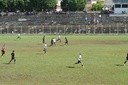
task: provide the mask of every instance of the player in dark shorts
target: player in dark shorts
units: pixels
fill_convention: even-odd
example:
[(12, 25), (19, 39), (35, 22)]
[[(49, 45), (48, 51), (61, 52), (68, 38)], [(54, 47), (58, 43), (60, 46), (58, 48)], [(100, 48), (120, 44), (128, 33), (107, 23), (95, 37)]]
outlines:
[(1, 55), (2, 57), (5, 53), (5, 44), (4, 44), (1, 50), (2, 51), (2, 55)]
[(45, 42), (44, 47), (44, 51), (43, 49), (45, 55), (45, 52), (46, 54), (47, 45)]
[(79, 62), (84, 69), (84, 66), (82, 62), (82, 54), (80, 53), (78, 57), (78, 61), (74, 64), (79, 64)]
[(11, 59), (8, 64), (10, 64), (12, 60), (14, 60), (14, 64), (16, 62), (14, 50), (13, 50), (11, 54)]
[(65, 46), (67, 44), (68, 46), (68, 40), (66, 36), (65, 38)]
[(42, 41), (43, 39), (42, 43), (43, 42), (44, 45), (45, 41), (45, 36), (44, 34)]
[(62, 42), (61, 41), (61, 38), (60, 33), (57, 40), (58, 41)]
[(17, 39), (21, 39), (20, 35), (19, 33)]
[(126, 59), (124, 63), (124, 66), (128, 60), (128, 52), (126, 58)]
[(51, 40), (51, 45), (49, 46), (53, 46), (53, 37)]

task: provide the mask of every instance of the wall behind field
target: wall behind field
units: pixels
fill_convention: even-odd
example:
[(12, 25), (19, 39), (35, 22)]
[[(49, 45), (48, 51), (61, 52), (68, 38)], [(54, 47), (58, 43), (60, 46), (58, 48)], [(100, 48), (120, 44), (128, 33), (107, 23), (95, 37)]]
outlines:
[(110, 33), (108, 34), (115, 33), (127, 33), (128, 31), (128, 27), (127, 23), (128, 21), (128, 17), (124, 16), (123, 17), (121, 16), (110, 17), (108, 14), (99, 14), (95, 13), (91, 14), (81, 13), (68, 13), (64, 14), (49, 14), (31, 15), (23, 15), (5, 16), (0, 16), (0, 33), (3, 34), (21, 33), (29, 34), (36, 33), (42, 33), (40, 34), (47, 33), (53, 34), (60, 33), (80, 33), (86, 33), (90, 34), (103, 33)]

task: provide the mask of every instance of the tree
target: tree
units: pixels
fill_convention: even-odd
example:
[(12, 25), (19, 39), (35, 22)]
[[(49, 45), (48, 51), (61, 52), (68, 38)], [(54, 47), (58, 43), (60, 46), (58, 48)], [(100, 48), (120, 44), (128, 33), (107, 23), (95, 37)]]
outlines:
[(29, 4), (30, 0), (22, 0), (24, 1), (23, 10), (23, 11), (27, 11), (29, 8)]
[(57, 2), (57, 0), (42, 0), (43, 9), (46, 10), (51, 10), (55, 9)]
[(18, 10), (23, 11), (33, 11), (33, 10), (37, 11), (41, 11), (42, 9), (47, 10), (45, 9), (49, 10), (53, 10), (56, 6), (57, 1), (55, 0), (0, 0), (0, 8), (1, 12), (3, 10), (13, 11), (14, 12)]
[(62, 5), (62, 9), (64, 7), (67, 12), (67, 10), (70, 11), (83, 11), (84, 7), (85, 9), (86, 0), (63, 0)]
[(92, 5), (91, 11), (101, 11), (104, 6), (105, 8), (105, 5), (101, 2), (103, 1), (98, 1), (97, 3)]
[(84, 7), (85, 9), (86, 0), (77, 0), (77, 10), (80, 11), (78, 10), (83, 11)]
[(33, 10), (37, 11), (41, 11), (43, 7), (43, 1), (45, 0), (30, 0), (27, 7), (27, 10), (31, 11), (35, 11)]
[(16, 3), (16, 5), (15, 6), (17, 10), (23, 11), (24, 7), (24, 0), (17, 0)]
[(25, 5), (25, 2), (28, 2), (30, 0), (3, 0), (4, 6), (3, 5), (4, 9), (5, 9), (9, 11), (23, 10)]
[(70, 0), (64, 0), (61, 2), (61, 6), (63, 10), (64, 11), (68, 11), (68, 1)]
[(5, 5), (4, 1), (2, 0), (0, 0), (0, 11), (2, 11), (4, 9)]

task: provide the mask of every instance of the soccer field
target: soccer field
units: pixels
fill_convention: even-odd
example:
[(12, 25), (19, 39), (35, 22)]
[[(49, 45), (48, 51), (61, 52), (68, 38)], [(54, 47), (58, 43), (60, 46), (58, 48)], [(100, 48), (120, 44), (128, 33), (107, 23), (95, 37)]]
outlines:
[[(0, 44), (1, 48), (5, 43), (6, 45), (5, 54), (4, 56), (0, 58), (0, 85), (127, 85), (128, 73), (128, 62), (124, 67), (123, 64), (126, 58), (126, 55), (128, 51), (128, 36), (126, 35), (61, 35), (61, 38), (62, 42), (57, 42), (56, 46), (52, 46), (47, 48), (47, 52), (48, 53), (44, 54), (43, 49), (44, 46), (42, 42), (43, 35), (21, 35), (21, 39), (16, 39), (18, 35), (1, 35), (0, 38)], [(57, 39), (59, 35), (45, 35), (45, 39), (48, 46), (50, 45), (52, 37), (53, 38)], [(82, 56), (84, 67), (83, 69), (80, 64), (75, 65), (74, 63), (77, 62), (78, 56), (81, 51)], [(16, 64), (13, 63), (13, 60), (9, 65), (8, 62), (9, 62), (11, 58), (11, 54), (12, 50), (15, 50)], [(69, 45), (64, 45), (65, 39), (65, 37), (67, 37), (69, 42)]]

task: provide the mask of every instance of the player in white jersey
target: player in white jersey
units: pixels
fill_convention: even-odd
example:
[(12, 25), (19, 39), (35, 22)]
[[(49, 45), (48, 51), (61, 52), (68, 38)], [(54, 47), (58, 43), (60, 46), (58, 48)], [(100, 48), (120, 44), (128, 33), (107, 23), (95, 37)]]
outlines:
[(84, 66), (82, 62), (82, 54), (80, 53), (78, 57), (78, 61), (74, 64), (79, 64), (79, 62), (84, 69)]
[(56, 40), (57, 39), (53, 38), (53, 45), (56, 45)]
[(59, 33), (58, 40), (56, 40), (61, 42), (61, 37)]
[(45, 52), (46, 54), (47, 45), (45, 42), (44, 47), (44, 51), (43, 49), (45, 55)]
[(19, 33), (17, 39), (19, 39), (20, 38), (21, 40), (20, 34)]

